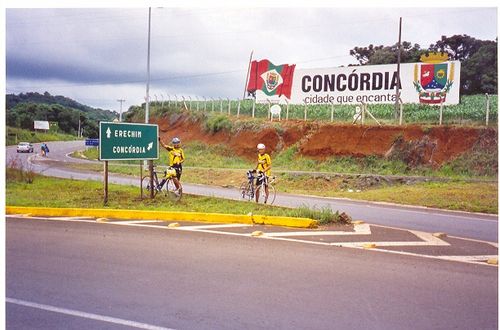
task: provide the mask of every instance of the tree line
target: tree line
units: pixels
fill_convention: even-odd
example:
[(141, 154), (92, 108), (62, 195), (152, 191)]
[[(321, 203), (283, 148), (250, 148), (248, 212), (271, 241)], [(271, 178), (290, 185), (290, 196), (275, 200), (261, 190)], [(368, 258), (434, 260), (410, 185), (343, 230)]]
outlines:
[(61, 96), (53, 96), (46, 92), (44, 94), (34, 93), (18, 94), (20, 95), (8, 94), (6, 97), (6, 122), (7, 126), (33, 130), (33, 122), (37, 120), (53, 122), (57, 122), (58, 131), (68, 134), (77, 135), (79, 127), (83, 129), (83, 136), (97, 138), (98, 136), (98, 123), (100, 120), (105, 121), (110, 121), (117, 117), (116, 112), (88, 107), (68, 98)]
[[(480, 40), (467, 35), (454, 35), (450, 37), (443, 36), (435, 43), (430, 45), (428, 49), (423, 48), (417, 43), (413, 44), (407, 41), (402, 41), (401, 46), (401, 63), (412, 63), (420, 61), (420, 56), (432, 52), (440, 52), (449, 54), (449, 60), (457, 60), (461, 62), (461, 82), (460, 91), (461, 95), (469, 95), (483, 93), (494, 94), (498, 94), (497, 81), (498, 72), (497, 65), (498, 61), (497, 56), (497, 40)], [(350, 50), (350, 55), (356, 58), (360, 65), (391, 64), (397, 63), (398, 47), (397, 43), (390, 46), (375, 46), (371, 44), (365, 47), (356, 47)]]

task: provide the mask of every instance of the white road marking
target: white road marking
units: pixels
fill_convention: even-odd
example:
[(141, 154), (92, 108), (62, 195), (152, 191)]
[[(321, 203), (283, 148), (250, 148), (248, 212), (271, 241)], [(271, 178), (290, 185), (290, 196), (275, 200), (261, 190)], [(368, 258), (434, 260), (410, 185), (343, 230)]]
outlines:
[[(491, 266), (498, 267), (495, 265), (490, 265), (485, 262), (489, 257), (493, 258), (499, 256), (436, 256), (420, 254), (409, 252), (380, 249), (380, 247), (399, 246), (450, 246), (450, 244), (429, 233), (418, 231), (414, 231), (384, 226), (375, 225), (376, 227), (391, 228), (397, 230), (410, 232), (423, 241), (369, 242), (322, 242), (290, 238), (286, 236), (314, 236), (337, 235), (350, 235), (371, 234), (370, 225), (366, 224), (354, 225), (354, 232), (344, 232), (347, 234), (340, 234), (336, 231), (318, 231), (298, 232), (298, 235), (293, 232), (283, 233), (266, 233), (258, 238), (318, 245), (344, 247), (365, 250), (363, 245), (368, 244), (375, 244), (377, 248), (369, 249), (372, 251), (433, 259)], [(150, 221), (126, 221), (104, 222), (99, 224), (105, 224), (124, 225), (138, 227), (144, 227), (169, 230), (180, 230), (205, 233), (247, 237), (252, 237), (250, 233), (239, 233), (211, 230), (209, 228), (226, 228), (249, 227), (251, 225), (241, 224), (205, 225), (170, 228), (166, 226), (147, 225), (146, 222), (160, 222), (155, 220)], [(30, 217), (34, 219), (96, 223), (95, 220), (81, 220), (73, 218), (58, 218)], [(454, 238), (469, 241), (473, 241), (492, 245), (498, 248), (498, 244), (492, 242), (449, 236)], [(7, 218), (15, 218), (20, 219), (18, 215), (6, 215)]]
[(91, 219), (95, 219), (94, 217), (88, 216), (80, 216), (76, 217), (54, 217), (51, 219), (60, 220), (70, 220), (68, 221), (75, 220), (80, 220)]
[(349, 235), (347, 236), (356, 235), (371, 235), (370, 225), (366, 224), (359, 225), (354, 225), (354, 232), (348, 231), (310, 231), (288, 232), (282, 232), (264, 233), (268, 237), (286, 237), (309, 236), (344, 236)]
[(137, 220), (125, 221), (119, 220), (117, 221), (111, 221), (110, 223), (121, 225), (137, 224), (156, 223), (160, 223), (164, 221), (160, 220)]
[(439, 256), (438, 258), (446, 260), (457, 261), (468, 261), (481, 262), (485, 262), (489, 259), (498, 258), (498, 255), (480, 255), (478, 256)]
[(222, 228), (237, 228), (250, 227), (253, 225), (239, 224), (226, 224), (220, 225), (215, 224), (211, 225), (207, 225), (191, 226), (178, 227), (174, 229), (181, 230), (190, 230), (197, 231), (201, 229)]
[[(23, 217), (21, 218), (28, 219), (44, 220), (53, 221), (64, 221), (81, 222), (92, 223), (96, 223), (94, 219), (90, 220), (87, 220), (78, 218), (66, 217), (55, 218), (43, 217), (33, 216), (29, 216), (27, 217)], [(16, 219), (20, 219), (19, 215), (17, 214), (13, 214), (9, 215), (4, 216), (7, 218)]]
[(158, 330), (174, 330), (169, 328), (152, 325), (123, 319), (117, 318), (96, 314), (84, 312), (63, 308), (42, 304), (31, 302), (26, 301), (7, 297), (5, 302), (9, 303), (33, 308), (63, 314), (89, 319), (105, 322), (117, 324), (141, 329)]
[(444, 241), (437, 237), (433, 236), (433, 234), (419, 231), (414, 231), (410, 230), (408, 231), (429, 244), (424, 244), (424, 245), (441, 246), (449, 246), (450, 244)]

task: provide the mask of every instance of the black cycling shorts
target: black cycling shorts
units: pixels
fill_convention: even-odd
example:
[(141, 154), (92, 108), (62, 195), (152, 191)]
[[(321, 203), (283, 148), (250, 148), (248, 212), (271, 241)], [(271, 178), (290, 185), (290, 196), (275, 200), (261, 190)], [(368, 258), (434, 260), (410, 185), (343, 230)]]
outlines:
[(182, 165), (178, 164), (180, 165), (173, 165), (172, 168), (174, 168), (176, 172), (176, 176), (179, 181), (181, 179), (182, 169)]

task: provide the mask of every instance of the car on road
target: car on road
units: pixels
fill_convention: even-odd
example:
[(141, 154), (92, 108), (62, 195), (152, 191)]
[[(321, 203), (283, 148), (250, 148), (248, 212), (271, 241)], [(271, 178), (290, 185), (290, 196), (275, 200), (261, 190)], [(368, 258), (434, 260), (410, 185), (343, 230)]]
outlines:
[(28, 142), (20, 142), (17, 146), (17, 152), (26, 152), (30, 153), (34, 152), (34, 149), (32, 144)]

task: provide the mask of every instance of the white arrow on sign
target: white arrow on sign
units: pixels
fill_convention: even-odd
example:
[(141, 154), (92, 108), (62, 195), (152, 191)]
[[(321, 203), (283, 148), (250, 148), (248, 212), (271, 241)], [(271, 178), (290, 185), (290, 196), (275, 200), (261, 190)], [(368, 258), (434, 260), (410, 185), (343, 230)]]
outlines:
[(150, 142), (147, 147), (147, 149), (148, 151), (152, 149), (153, 145), (153, 142)]
[(110, 128), (108, 127), (106, 132), (107, 138), (110, 138), (111, 132)]

